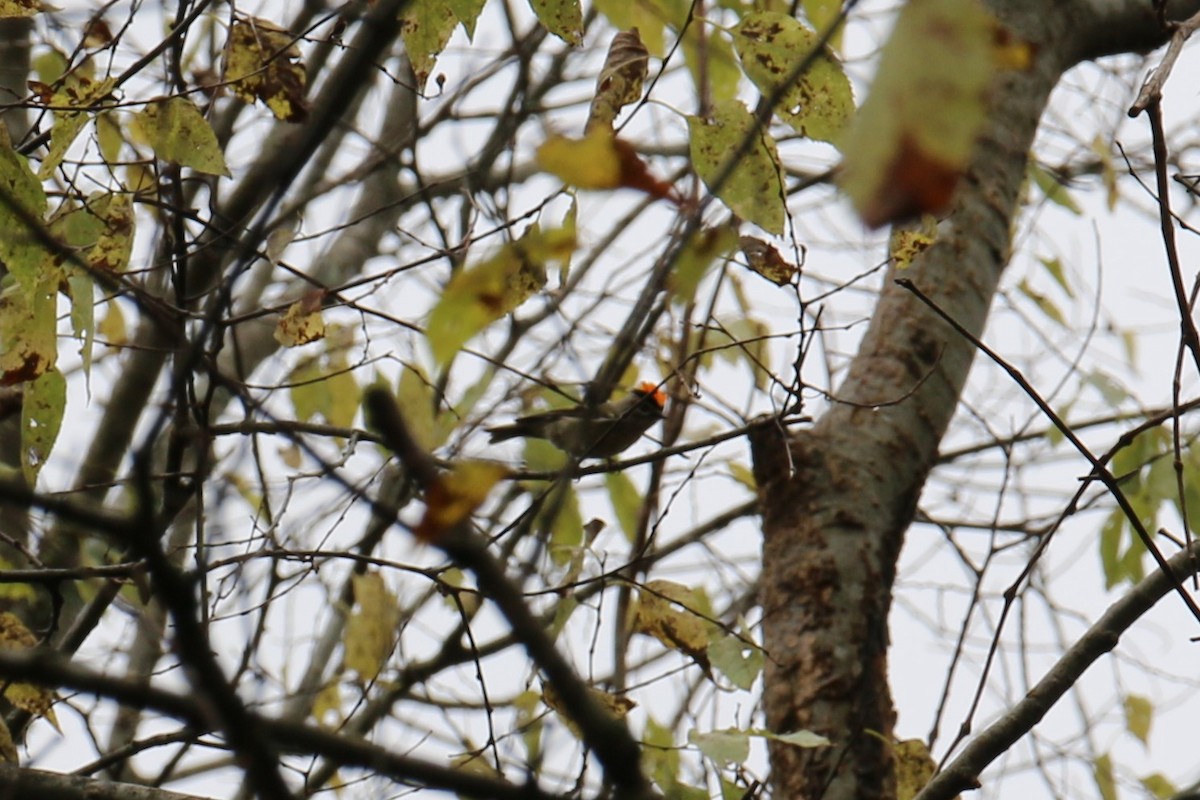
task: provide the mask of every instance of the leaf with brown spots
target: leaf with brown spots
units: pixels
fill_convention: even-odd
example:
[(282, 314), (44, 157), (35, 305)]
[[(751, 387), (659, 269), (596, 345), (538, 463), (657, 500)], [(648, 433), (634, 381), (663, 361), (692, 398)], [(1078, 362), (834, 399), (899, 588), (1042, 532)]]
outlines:
[(300, 122), (307, 118), (306, 89), (306, 70), (292, 35), (285, 30), (264, 19), (253, 17), (236, 18), (230, 29), (225, 56), (225, 78), (235, 96), (249, 104), (261, 99), (277, 118), (289, 122)]

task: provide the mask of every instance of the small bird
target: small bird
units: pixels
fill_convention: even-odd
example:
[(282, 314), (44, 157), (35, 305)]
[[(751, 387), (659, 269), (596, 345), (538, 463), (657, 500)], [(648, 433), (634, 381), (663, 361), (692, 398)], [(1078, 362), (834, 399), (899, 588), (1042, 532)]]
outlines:
[(601, 404), (593, 408), (585, 406), (547, 411), (518, 418), (511, 424), (488, 428), (493, 443), (519, 437), (546, 439), (560, 449), (578, 458), (610, 458), (629, 448), (653, 425), (662, 419), (666, 396), (653, 383), (644, 382), (620, 400)]

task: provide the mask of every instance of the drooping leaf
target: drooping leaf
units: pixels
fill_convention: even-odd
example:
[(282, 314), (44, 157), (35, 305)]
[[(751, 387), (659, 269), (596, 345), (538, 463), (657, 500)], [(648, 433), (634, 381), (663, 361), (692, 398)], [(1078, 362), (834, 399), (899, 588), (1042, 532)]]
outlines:
[(529, 0), (530, 5), (539, 20), (550, 32), (570, 45), (576, 46), (582, 43), (583, 31), (583, 22), (582, 11), (579, 0)]
[[(423, 90), (439, 55), (447, 44), (460, 18), (447, 0), (413, 0), (407, 4), (401, 18), (401, 35), (415, 75), (417, 90)], [(466, 13), (468, 9), (459, 9)]]
[(57, 369), (50, 369), (25, 385), (21, 421), (21, 464), (26, 483), (31, 486), (36, 484), (37, 475), (49, 456), (57, 439), (65, 411), (66, 397), (66, 380)]
[(42, 220), (47, 208), (47, 200), (40, 182), (30, 168), (27, 159), (13, 151), (10, 147), (0, 147), (0, 188), (9, 202), (0, 204), (0, 261), (18, 281), (29, 287), (37, 278), (47, 252), (29, 223)]
[(255, 17), (237, 17), (231, 26), (226, 47), (224, 79), (235, 96), (249, 105), (261, 100), (278, 119), (290, 122), (303, 122), (307, 117), (307, 73), (293, 35), (268, 20)]
[(398, 629), (401, 618), (397, 599), (387, 586), (382, 576), (375, 571), (352, 575), (355, 602), (353, 612), (347, 621), (343, 637), (345, 667), (356, 672), (361, 683), (366, 684), (376, 679), (386, 662), (398, 634)]
[(782, 89), (783, 93), (775, 109), (776, 113), (796, 131), (810, 138), (822, 141), (835, 141), (855, 108), (850, 82), (836, 58), (828, 49), (812, 55), (819, 44), (819, 36), (793, 17), (779, 12), (753, 12), (745, 15), (734, 30), (734, 46), (747, 75), (767, 98)]
[[(734, 213), (774, 234), (782, 234), (784, 230), (785, 211), (779, 160), (774, 141), (765, 130), (757, 129), (754, 118), (740, 101), (732, 100), (716, 106), (709, 120), (689, 115), (688, 120), (691, 158), (697, 173), (705, 183)], [(739, 157), (738, 152), (746, 138), (751, 138), (751, 145), (746, 153)]]
[(431, 452), (443, 444), (452, 430), (455, 416), (447, 413), (435, 413), (439, 405), (435, 399), (434, 385), (419, 367), (406, 365), (402, 370), (396, 390), (396, 402), (416, 442), (427, 452)]
[(186, 98), (177, 96), (149, 103), (131, 120), (130, 130), (134, 137), (149, 146), (158, 158), (208, 174), (230, 176), (216, 136), (209, 122), (192, 102)]
[(603, 66), (597, 80), (596, 88), (590, 107), (586, 129), (596, 126), (606, 127), (611, 130), (617, 116), (622, 108), (641, 99), (644, 80), (647, 76), (649, 54), (636, 29), (617, 33), (612, 40)]
[(914, 0), (902, 6), (897, 22), (880, 58), (878, 69), (867, 99), (839, 145), (845, 155), (840, 183), (866, 224), (875, 227), (924, 212), (939, 215), (947, 209), (985, 119), (988, 87), (998, 67), (995, 49), (998, 33), (995, 21), (978, 0)]
[(107, 195), (99, 202), (99, 211), (103, 224), (95, 243), (86, 256), (87, 262), (94, 268), (103, 272), (114, 273), (124, 272), (129, 264), (135, 235), (135, 219), (132, 200), (128, 193), (116, 193)]
[(431, 313), (426, 333), (435, 359), (440, 364), (445, 364), (472, 337), (489, 325), (517, 308), (545, 285), (547, 277), (547, 263), (560, 262), (575, 250), (574, 233), (561, 230), (544, 231), (533, 225), (520, 239), (506, 244), (495, 254), (481, 263), (463, 268), (451, 280)]
[(1050, 319), (1062, 327), (1067, 328), (1068, 324), (1065, 316), (1052, 299), (1034, 289), (1028, 280), (1023, 280), (1017, 285), (1017, 290), (1028, 299), (1044, 314)]

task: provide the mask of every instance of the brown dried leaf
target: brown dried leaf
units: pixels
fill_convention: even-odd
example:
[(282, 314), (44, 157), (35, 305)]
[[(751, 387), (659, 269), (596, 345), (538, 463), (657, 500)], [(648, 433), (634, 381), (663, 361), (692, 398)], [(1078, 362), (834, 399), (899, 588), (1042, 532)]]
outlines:
[(649, 52), (642, 42), (637, 28), (619, 33), (613, 38), (603, 67), (597, 79), (596, 92), (591, 104), (586, 128), (590, 130), (594, 126), (599, 125), (611, 128), (621, 108), (640, 99), (642, 95), (644, 81), (648, 74)]

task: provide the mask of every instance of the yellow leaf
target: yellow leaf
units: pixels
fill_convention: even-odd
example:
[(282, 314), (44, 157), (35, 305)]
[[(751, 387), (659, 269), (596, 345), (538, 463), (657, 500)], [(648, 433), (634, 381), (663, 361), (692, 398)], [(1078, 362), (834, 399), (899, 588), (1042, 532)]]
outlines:
[(19, 755), (7, 724), (1, 717), (0, 719), (0, 757), (3, 761), (14, 765), (19, 763)]
[[(319, 725), (336, 729), (342, 721), (341, 714), (341, 697), (338, 681), (334, 679), (326, 683), (316, 695), (311, 712), (312, 719)], [(331, 714), (334, 721), (328, 721)]]
[(135, 139), (148, 145), (158, 157), (168, 162), (192, 168), (202, 173), (226, 176), (230, 175), (216, 136), (209, 122), (191, 101), (183, 97), (172, 97), (150, 103), (131, 121), (130, 130)]
[(38, 0), (0, 0), (0, 19), (7, 18), (28, 17), (46, 10), (50, 7)]
[(112, 299), (107, 302), (107, 312), (97, 327), (97, 332), (104, 343), (114, 347), (123, 345), (127, 343), (127, 325), (119, 304), (116, 300)]
[(249, 104), (262, 99), (276, 118), (290, 122), (301, 122), (307, 118), (306, 91), (306, 71), (293, 37), (290, 33), (266, 20), (254, 17), (236, 18), (230, 29), (225, 55), (226, 60), (224, 80), (228, 82), (234, 95)]
[(278, 320), (273, 336), (283, 347), (295, 347), (322, 339), (325, 334), (325, 326), (321, 311), (321, 305), (324, 294), (320, 289), (306, 293), (304, 297), (289, 306), (284, 315)]
[[(688, 655), (707, 670), (708, 666), (707, 650), (712, 624), (695, 613), (707, 604), (696, 591), (686, 586), (666, 580), (654, 580), (648, 583), (639, 592), (632, 628), (634, 632), (652, 636), (668, 647)], [(675, 604), (682, 606), (682, 610), (676, 609)]]
[(931, 215), (924, 214), (919, 226), (897, 225), (892, 229), (889, 239), (889, 254), (898, 270), (907, 269), (915, 258), (931, 246), (937, 239), (937, 219)]
[(352, 576), (355, 604), (353, 613), (347, 622), (343, 639), (345, 667), (358, 673), (359, 682), (366, 684), (377, 678), (391, 652), (401, 619), (397, 600), (387, 587), (382, 576), (374, 571)]
[(595, 128), (582, 139), (573, 139), (556, 135), (549, 137), (536, 151), (538, 165), (545, 171), (555, 175), (568, 184), (583, 189), (612, 189), (621, 185), (621, 166), (620, 159), (611, 130)]
[(932, 758), (927, 747), (923, 741), (916, 739), (898, 741), (893, 748), (898, 800), (911, 800), (920, 790), (926, 786), (936, 771), (936, 763)]
[(494, 485), (509, 472), (506, 468), (498, 464), (476, 461), (466, 461), (455, 465), (454, 469), (441, 477), (426, 489), (426, 510), (423, 518), (415, 530), (417, 537), (424, 541), (434, 541), (439, 538), (448, 530), (466, 519), (487, 497)]
[(742, 236), (739, 240), (740, 248), (751, 270), (779, 286), (791, 286), (799, 271), (798, 267), (785, 260), (775, 247), (760, 239), (749, 236)]
[[(38, 687), (28, 683), (15, 682), (7, 684), (4, 690), (4, 695), (14, 706), (37, 716), (41, 716), (49, 722), (61, 733), (56, 717), (51, 706), (55, 700), (55, 694), (52, 690)], [(37, 645), (37, 639), (17, 616), (9, 612), (0, 612), (0, 650), (21, 651), (31, 649)]]
[(426, 333), (434, 356), (439, 364), (445, 364), (472, 337), (493, 322), (514, 310), (545, 285), (547, 278), (546, 268), (548, 261), (560, 262), (571, 255), (575, 246), (574, 232), (563, 230), (542, 231), (533, 225), (520, 240), (506, 244), (490, 258), (479, 264), (461, 269), (451, 280), (431, 313)]

